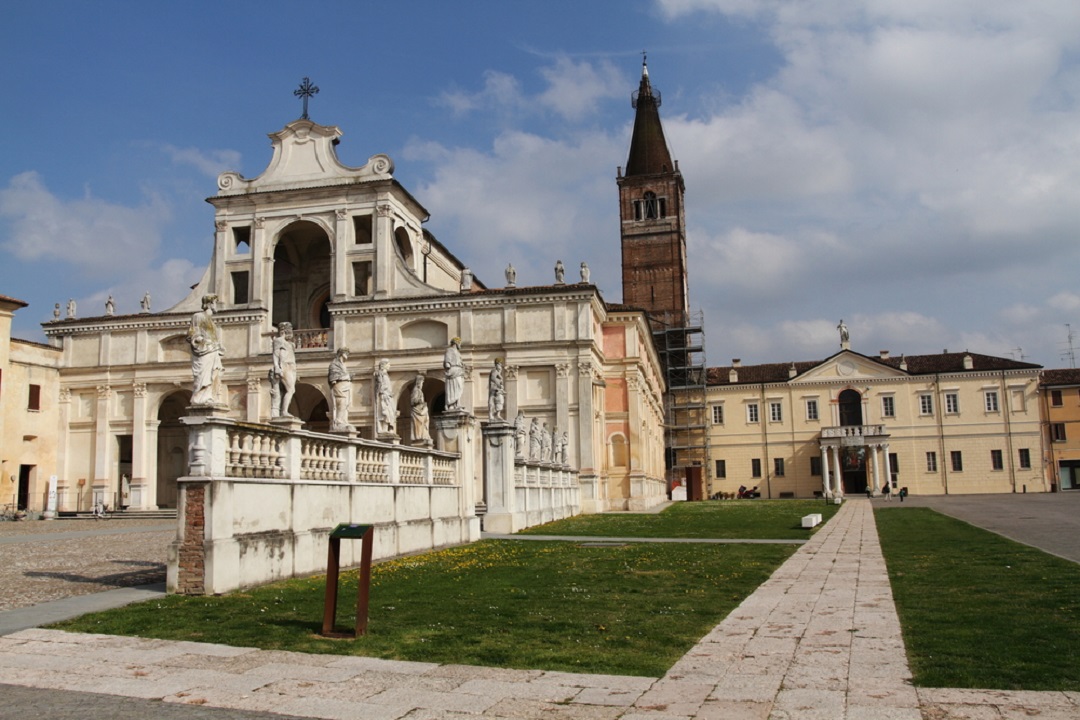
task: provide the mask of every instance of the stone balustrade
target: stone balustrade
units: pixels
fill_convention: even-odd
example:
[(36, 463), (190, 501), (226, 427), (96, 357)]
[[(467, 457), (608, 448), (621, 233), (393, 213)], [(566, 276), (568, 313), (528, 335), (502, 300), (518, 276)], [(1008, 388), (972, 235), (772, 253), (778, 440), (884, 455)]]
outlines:
[(822, 428), (821, 436), (823, 439), (830, 438), (846, 438), (869, 437), (887, 436), (885, 425), (881, 424), (873, 425), (859, 425), (828, 427)]

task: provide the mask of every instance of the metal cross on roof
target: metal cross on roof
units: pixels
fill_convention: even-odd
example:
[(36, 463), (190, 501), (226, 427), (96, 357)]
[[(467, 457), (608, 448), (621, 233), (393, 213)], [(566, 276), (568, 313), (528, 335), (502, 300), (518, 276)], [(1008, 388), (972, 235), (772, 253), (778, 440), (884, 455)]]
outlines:
[(305, 120), (309, 120), (308, 111), (308, 99), (319, 92), (319, 88), (313, 85), (308, 77), (304, 77), (299, 88), (294, 91), (294, 95), (303, 99), (303, 111), (301, 119)]

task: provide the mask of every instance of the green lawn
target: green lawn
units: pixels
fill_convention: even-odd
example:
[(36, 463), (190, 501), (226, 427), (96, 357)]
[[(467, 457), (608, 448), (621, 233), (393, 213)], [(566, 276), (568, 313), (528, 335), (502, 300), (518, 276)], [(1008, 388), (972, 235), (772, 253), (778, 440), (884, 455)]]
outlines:
[(812, 531), (801, 528), (801, 517), (811, 513), (821, 513), (825, 522), (835, 514), (839, 506), (826, 504), (823, 500), (755, 500), (712, 501), (675, 503), (658, 514), (635, 514), (615, 513), (583, 515), (530, 528), (521, 534), (590, 536), (597, 537), (686, 538), (779, 539), (807, 539)]
[[(658, 677), (747, 596), (798, 548), (794, 545), (730, 545), (634, 543), (618, 546), (591, 547), (576, 542), (492, 541), (380, 563), (373, 568), (369, 635), (357, 640), (332, 640), (319, 637), (325, 584), (323, 577), (287, 581), (221, 597), (171, 597), (83, 617), (54, 626), (65, 630), (195, 641), (319, 653), (350, 654), (396, 659)], [(338, 623), (344, 629), (354, 624), (356, 573), (342, 575)]]
[(931, 687), (1080, 691), (1080, 566), (924, 508), (878, 508), (875, 516), (916, 686)]

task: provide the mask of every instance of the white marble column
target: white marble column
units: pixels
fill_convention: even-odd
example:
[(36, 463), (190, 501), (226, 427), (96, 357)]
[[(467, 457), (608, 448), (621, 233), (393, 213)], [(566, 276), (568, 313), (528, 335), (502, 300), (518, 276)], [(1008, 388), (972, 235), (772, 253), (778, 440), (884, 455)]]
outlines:
[(891, 464), (889, 456), (889, 444), (884, 442), (881, 446), (884, 460), (885, 483), (890, 483), (890, 491), (891, 489)]
[(820, 446), (823, 492), (826, 498), (831, 497), (833, 493), (830, 482), (829, 455), (829, 446)]
[(840, 460), (840, 447), (833, 447), (833, 464), (835, 488), (835, 495), (842, 497), (844, 494), (842, 470)]
[(868, 445), (871, 454), (873, 471), (873, 488), (875, 494), (879, 493), (883, 487), (880, 480), (879, 465), (879, 461), (878, 457), (880, 449), (880, 445)]

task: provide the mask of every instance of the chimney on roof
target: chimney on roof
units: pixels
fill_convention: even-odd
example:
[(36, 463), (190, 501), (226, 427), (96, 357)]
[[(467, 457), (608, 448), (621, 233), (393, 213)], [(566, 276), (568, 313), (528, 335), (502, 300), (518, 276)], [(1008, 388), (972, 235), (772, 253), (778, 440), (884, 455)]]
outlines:
[(969, 353), (965, 353), (963, 360), (963, 366), (965, 370), (973, 370), (973, 358)]
[(788, 371), (788, 375), (789, 379), (795, 377), (798, 373), (794, 362), (792, 362), (790, 366)]
[(906, 361), (906, 357), (902, 354), (900, 361), (899, 369), (906, 372), (908, 370), (908, 366)]
[(888, 350), (881, 350), (880, 349), (879, 354), (880, 359), (885, 360), (889, 359), (890, 355), (890, 351)]
[(732, 366), (736, 368), (741, 367), (741, 359), (739, 358), (733, 358), (732, 361)]
[(737, 370), (733, 367), (729, 372), (729, 383), (733, 384), (738, 382), (738, 374)]

